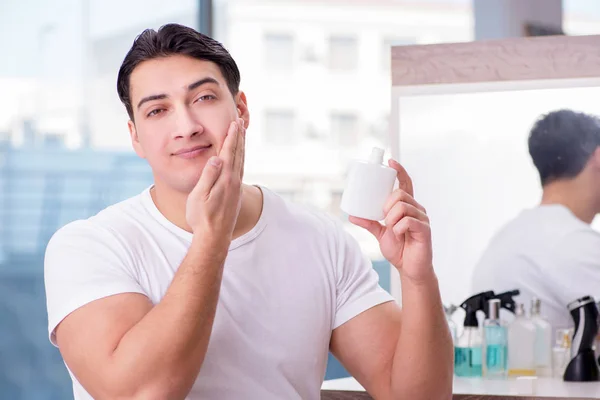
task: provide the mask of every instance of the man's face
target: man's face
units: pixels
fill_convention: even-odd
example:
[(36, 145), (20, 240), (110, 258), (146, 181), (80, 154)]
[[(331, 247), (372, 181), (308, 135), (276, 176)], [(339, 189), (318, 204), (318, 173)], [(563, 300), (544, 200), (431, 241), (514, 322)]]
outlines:
[(234, 99), (218, 66), (214, 63), (179, 55), (174, 55), (143, 62), (136, 67), (130, 77), (130, 97), (135, 121), (128, 124), (134, 149), (140, 157), (146, 158), (153, 171), (156, 183), (186, 194), (190, 192), (196, 184), (208, 159), (212, 156), (219, 154), (231, 122), (239, 116), (245, 119), (245, 127), (248, 127), (248, 113), (244, 94), (240, 92)]

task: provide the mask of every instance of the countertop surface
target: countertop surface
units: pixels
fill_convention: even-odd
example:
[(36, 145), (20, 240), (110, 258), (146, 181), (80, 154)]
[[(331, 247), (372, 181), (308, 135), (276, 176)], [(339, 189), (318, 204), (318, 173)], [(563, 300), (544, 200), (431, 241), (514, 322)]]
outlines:
[[(501, 380), (490, 380), (479, 378), (469, 378), (455, 377), (454, 382), (453, 393), (457, 394), (476, 395), (517, 396), (533, 396), (548, 397), (571, 398), (600, 398), (600, 382), (565, 382), (559, 379), (538, 377), (537, 379), (532, 377)], [(364, 388), (353, 378), (342, 378), (333, 380), (325, 381), (322, 386), (322, 390), (335, 390), (364, 391)]]

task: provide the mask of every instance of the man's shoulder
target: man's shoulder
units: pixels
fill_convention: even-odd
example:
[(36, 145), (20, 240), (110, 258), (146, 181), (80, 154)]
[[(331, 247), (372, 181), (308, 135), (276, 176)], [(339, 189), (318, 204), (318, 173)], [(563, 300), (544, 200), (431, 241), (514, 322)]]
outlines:
[(49, 241), (48, 247), (55, 246), (61, 244), (68, 244), (72, 245), (84, 242), (96, 243), (100, 245), (108, 241), (113, 241), (122, 236), (126, 237), (128, 235), (120, 235), (119, 232), (135, 226), (134, 221), (139, 220), (144, 211), (141, 195), (137, 195), (107, 207), (90, 217), (69, 222), (57, 230)]

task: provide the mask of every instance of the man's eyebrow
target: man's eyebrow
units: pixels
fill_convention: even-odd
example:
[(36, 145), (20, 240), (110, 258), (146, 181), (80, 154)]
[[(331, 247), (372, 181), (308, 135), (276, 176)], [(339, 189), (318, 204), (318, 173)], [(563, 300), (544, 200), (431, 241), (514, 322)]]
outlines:
[(195, 89), (203, 85), (211, 83), (218, 85), (219, 85), (219, 82), (215, 79), (210, 77), (206, 77), (206, 78), (201, 79), (189, 85), (188, 86), (188, 91), (194, 90)]
[[(219, 85), (219, 82), (215, 79), (210, 77), (206, 77), (199, 80), (187, 86), (188, 91), (191, 91), (203, 85), (208, 84), (214, 84)], [(141, 99), (137, 106), (138, 111), (142, 105), (147, 102), (155, 100), (161, 100), (169, 97), (165, 94), (155, 94), (157, 95), (152, 95), (145, 97)]]
[(155, 95), (152, 95), (145, 97), (141, 99), (137, 106), (138, 111), (142, 105), (147, 102), (155, 100), (160, 100), (164, 99), (168, 97), (166, 94), (159, 94)]

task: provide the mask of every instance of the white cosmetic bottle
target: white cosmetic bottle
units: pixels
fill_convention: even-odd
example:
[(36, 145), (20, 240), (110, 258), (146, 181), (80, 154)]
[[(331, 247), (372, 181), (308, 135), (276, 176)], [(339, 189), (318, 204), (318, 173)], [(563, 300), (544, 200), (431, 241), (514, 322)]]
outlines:
[(384, 219), (384, 213), (383, 209), (388, 198), (393, 190), (397, 172), (392, 168), (383, 164), (384, 149), (374, 147), (368, 160), (355, 161), (350, 168), (346, 187), (342, 196), (341, 204), (341, 208), (347, 215), (363, 218), (369, 220), (380, 221)]

